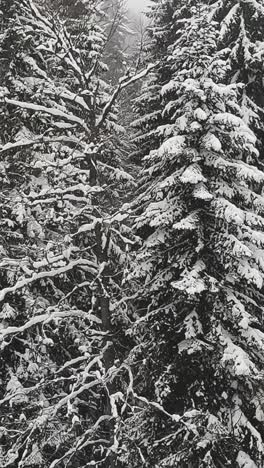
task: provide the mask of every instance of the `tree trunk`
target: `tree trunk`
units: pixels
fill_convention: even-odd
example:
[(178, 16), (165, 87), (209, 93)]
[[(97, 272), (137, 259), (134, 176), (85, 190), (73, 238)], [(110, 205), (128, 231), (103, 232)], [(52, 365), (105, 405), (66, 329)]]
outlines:
[[(99, 297), (98, 304), (100, 308), (102, 324), (102, 330), (107, 333), (111, 334), (111, 323), (110, 300), (108, 293), (110, 272), (108, 267), (106, 265), (101, 277), (101, 283), (99, 286)], [(108, 262), (108, 248), (110, 237), (109, 233), (105, 248), (102, 250), (102, 232), (101, 223), (98, 223), (95, 229), (96, 233), (97, 247), (96, 246), (97, 253), (97, 257), (99, 265)], [(108, 345), (108, 346), (104, 354), (104, 362), (106, 373), (114, 364), (115, 356), (113, 343), (110, 337), (107, 334), (104, 339), (104, 346)], [(116, 468), (116, 455), (112, 453), (105, 464), (105, 468)], [(111, 446), (114, 442), (114, 436), (115, 422), (114, 420), (109, 423), (109, 438)], [(105, 414), (112, 415), (110, 399), (107, 396), (105, 407)], [(114, 384), (112, 382), (107, 385), (109, 396), (115, 392)]]

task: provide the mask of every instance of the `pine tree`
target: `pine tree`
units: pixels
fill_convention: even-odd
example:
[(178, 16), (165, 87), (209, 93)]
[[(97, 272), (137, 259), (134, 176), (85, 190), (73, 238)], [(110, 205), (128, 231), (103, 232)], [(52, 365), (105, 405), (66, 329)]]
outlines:
[[(134, 222), (134, 231), (142, 240), (128, 278), (131, 294), (127, 335), (134, 339), (134, 345), (126, 359), (128, 388), (132, 408), (123, 427), (123, 465), (131, 467), (208, 467), (247, 466), (261, 468), (264, 462), (263, 423), (264, 417), (262, 404), (264, 391), (262, 370), (264, 329), (262, 317), (263, 299), (263, 191), (264, 174), (259, 169), (259, 141), (245, 119), (245, 109), (243, 103), (244, 83), (230, 82), (231, 68), (228, 49), (222, 49), (218, 23), (212, 21), (212, 10), (199, 4), (184, 20), (180, 16), (180, 33), (175, 32), (175, 41), (169, 48), (166, 61), (171, 70), (171, 78), (161, 87), (162, 112), (166, 125), (162, 145), (148, 154), (138, 190), (138, 196), (131, 206)], [(174, 18), (182, 12), (175, 11)]]

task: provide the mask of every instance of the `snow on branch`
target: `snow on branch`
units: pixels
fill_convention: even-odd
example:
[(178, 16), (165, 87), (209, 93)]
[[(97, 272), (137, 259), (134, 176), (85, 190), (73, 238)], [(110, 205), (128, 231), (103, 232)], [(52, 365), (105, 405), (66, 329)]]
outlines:
[(10, 105), (24, 109), (26, 109), (31, 110), (37, 112), (43, 112), (47, 114), (51, 115), (55, 117), (59, 117), (64, 119), (75, 123), (82, 127), (85, 131), (89, 132), (89, 130), (84, 121), (78, 117), (75, 116), (71, 114), (65, 113), (55, 108), (50, 108), (40, 105), (36, 105), (36, 104), (19, 101), (7, 98), (5, 98), (5, 102)]
[(79, 77), (81, 82), (85, 83), (85, 77), (82, 71), (77, 62), (74, 58), (71, 52), (71, 46), (68, 39), (66, 30), (64, 30), (60, 33), (59, 31), (55, 29), (53, 24), (41, 15), (40, 11), (38, 9), (31, 0), (30, 1), (30, 5), (33, 15), (40, 23), (42, 27), (44, 32), (47, 33), (53, 37), (56, 38), (64, 52), (63, 59), (67, 64)]
[[(59, 91), (58, 96), (73, 103), (75, 103), (81, 107), (86, 111), (88, 111), (90, 110), (84, 99), (80, 96), (78, 94), (74, 93), (67, 89), (66, 91), (64, 90)], [(53, 96), (51, 95), (53, 95), (52, 91), (46, 90), (45, 89), (45, 94)]]
[(60, 319), (68, 317), (81, 317), (85, 319), (88, 319), (92, 321), (100, 324), (102, 321), (92, 314), (78, 310), (72, 310), (68, 311), (60, 311), (48, 312), (48, 313), (36, 316), (31, 319), (23, 325), (19, 327), (9, 327), (0, 330), (0, 339), (4, 339), (7, 336), (19, 333), (22, 333), (27, 330), (39, 324), (44, 324), (49, 322), (55, 319)]
[(157, 64), (149, 64), (148, 67), (135, 75), (131, 77), (127, 76), (120, 78), (119, 83), (112, 95), (110, 99), (105, 106), (100, 117), (98, 118), (96, 123), (96, 127), (99, 128), (101, 127), (115, 102), (118, 96), (123, 89), (141, 79), (145, 77), (151, 70), (155, 68)]
[(92, 440), (88, 439), (88, 436), (93, 435), (95, 435), (98, 430), (99, 426), (103, 423), (103, 424), (110, 419), (111, 419), (111, 416), (107, 415), (103, 415), (105, 416), (100, 416), (99, 418), (93, 426), (84, 432), (84, 434), (78, 438), (74, 445), (74, 447), (71, 447), (61, 458), (57, 459), (54, 460), (49, 467), (50, 468), (54, 468), (66, 458), (89, 445), (93, 445), (97, 443), (109, 443), (107, 440), (103, 439), (98, 439)]
[(73, 136), (69, 137), (64, 135), (56, 137), (49, 138), (51, 137), (40, 136), (35, 139), (31, 140), (29, 139), (25, 139), (21, 140), (11, 143), (10, 142), (0, 147), (0, 154), (9, 151), (14, 150), (18, 150), (23, 148), (41, 144), (64, 143), (71, 145), (76, 145), (83, 146), (82, 142), (75, 137)]
[(0, 293), (0, 302), (4, 300), (6, 295), (17, 291), (25, 287), (38, 280), (57, 276), (65, 273), (71, 270), (76, 267), (85, 267), (93, 276), (97, 274), (97, 269), (95, 264), (90, 261), (82, 259), (78, 259), (80, 260), (73, 261), (69, 263), (64, 266), (50, 271), (46, 271), (38, 273), (34, 273), (31, 277), (20, 280), (13, 286), (2, 289)]
[(195, 429), (189, 424), (183, 420), (183, 418), (192, 419), (198, 416), (200, 416), (203, 414), (199, 411), (194, 409), (186, 412), (181, 416), (178, 414), (172, 414), (165, 410), (163, 406), (158, 403), (154, 401), (151, 401), (146, 398), (139, 395), (134, 391), (133, 386), (134, 381), (132, 372), (130, 367), (127, 363), (123, 363), (120, 369), (126, 369), (129, 376), (129, 382), (127, 390), (127, 394), (133, 396), (133, 398), (139, 401), (148, 407), (152, 407), (154, 409), (159, 411), (165, 415), (173, 421), (181, 424), (187, 428), (187, 430), (195, 431)]
[(31, 195), (28, 197), (32, 200), (35, 200), (44, 197), (57, 195), (61, 195), (61, 196), (65, 194), (77, 192), (81, 192), (84, 196), (85, 195), (93, 193), (97, 193), (103, 191), (100, 187), (91, 187), (87, 184), (79, 183), (79, 184), (72, 186), (70, 186), (64, 189), (59, 188), (51, 190), (44, 189), (36, 195)]

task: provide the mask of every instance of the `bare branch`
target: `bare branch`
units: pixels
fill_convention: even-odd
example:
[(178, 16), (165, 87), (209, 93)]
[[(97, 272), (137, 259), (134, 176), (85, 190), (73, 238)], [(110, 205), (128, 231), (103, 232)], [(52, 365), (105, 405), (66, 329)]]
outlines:
[(117, 98), (122, 90), (132, 84), (145, 77), (149, 72), (155, 68), (157, 64), (150, 64), (148, 67), (135, 75), (131, 77), (127, 76), (121, 78), (117, 87), (113, 93), (110, 99), (104, 108), (101, 115), (98, 119), (96, 123), (96, 128), (100, 128), (102, 126), (108, 115)]

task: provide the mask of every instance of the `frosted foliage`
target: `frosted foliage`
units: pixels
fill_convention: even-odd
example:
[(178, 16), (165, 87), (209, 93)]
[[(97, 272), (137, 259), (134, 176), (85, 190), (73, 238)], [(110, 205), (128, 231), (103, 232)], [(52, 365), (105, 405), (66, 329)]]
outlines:
[(260, 468), (264, 467), (263, 402), (264, 331), (263, 326), (264, 235), (263, 108), (264, 8), (258, 0), (203, 2), (166, 0), (150, 2), (146, 32), (133, 35), (125, 22), (125, 1), (37, 0), (38, 7), (30, 0), (2, 0), (0, 30), (0, 129), (0, 356), (0, 465), (4, 468), (73, 468), (116, 466), (130, 468), (149, 467), (219, 467)]
[(182, 280), (176, 282), (172, 282), (172, 286), (176, 289), (183, 291), (186, 291), (189, 295), (199, 294), (206, 290), (206, 286), (204, 281), (201, 277), (200, 274), (204, 269), (205, 265), (201, 262), (198, 262), (193, 270), (185, 274)]
[(253, 283), (258, 289), (261, 289), (263, 285), (263, 275), (259, 272), (260, 271), (256, 268), (251, 267), (247, 261), (243, 261), (245, 262), (241, 262), (238, 268), (238, 272), (241, 276), (241, 277), (246, 279), (249, 283)]
[(27, 402), (28, 400), (25, 389), (24, 390), (23, 386), (15, 375), (12, 375), (6, 387), (7, 395), (10, 396), (9, 404), (11, 407), (15, 404), (19, 404)]
[(203, 142), (203, 144), (206, 149), (210, 151), (210, 150), (216, 152), (221, 152), (222, 146), (219, 140), (215, 135), (209, 133), (204, 137)]
[(231, 337), (226, 333), (223, 336), (223, 342), (225, 345), (225, 349), (222, 361), (224, 363), (228, 362), (233, 364), (234, 374), (239, 376), (242, 375), (246, 375), (257, 374), (258, 372), (254, 364), (250, 361), (249, 357), (245, 351), (241, 348), (235, 345), (232, 341)]
[(237, 21), (238, 21), (239, 15), (239, 4), (235, 4), (230, 10), (222, 22), (222, 24), (220, 32), (220, 40), (223, 40), (225, 36), (230, 30), (230, 28), (231, 24)]
[(193, 197), (200, 200), (206, 201), (210, 201), (213, 199), (213, 195), (211, 194), (207, 188), (203, 183), (199, 183), (195, 188), (193, 192)]
[(181, 153), (184, 148), (185, 144), (185, 138), (181, 136), (176, 136), (170, 138), (163, 143), (159, 150), (159, 154), (160, 156), (168, 154), (169, 156), (173, 156), (176, 158)]
[(239, 467), (240, 468), (258, 468), (257, 466), (250, 457), (249, 455), (242, 451), (239, 451), (237, 458), (237, 460), (236, 460)]
[(175, 90), (177, 87), (177, 85), (175, 81), (171, 80), (171, 81), (167, 83), (167, 84), (162, 87), (161, 91), (161, 95), (164, 95), (170, 92)]
[(208, 116), (208, 115), (203, 109), (199, 108), (197, 108), (194, 113), (194, 117), (199, 121), (203, 121), (207, 120)]
[[(106, 66), (100, 61), (106, 38), (99, 24), (101, 16), (94, 1), (39, 1), (37, 6), (30, 0), (10, 2), (3, 0), (1, 4), (0, 58), (5, 70), (1, 75), (1, 136), (0, 140), (1, 178), (0, 217), (1, 232), (0, 249), (0, 314), (1, 392), (0, 466), (6, 468), (11, 466), (22, 467), (82, 466), (108, 463), (109, 452), (117, 452), (119, 443), (112, 433), (119, 415), (118, 401), (122, 402), (123, 394), (112, 398), (114, 359), (107, 350), (113, 345), (106, 337), (115, 326), (112, 316), (119, 308), (121, 277), (114, 269), (125, 270), (129, 248), (134, 242), (129, 229), (121, 226), (128, 215), (119, 211), (121, 193), (135, 185), (133, 175), (127, 174), (122, 162), (124, 148), (121, 138), (125, 130), (117, 123), (116, 104), (121, 88), (114, 88), (103, 79)], [(122, 80), (122, 88), (144, 77), (150, 69), (144, 69)]]
[(204, 176), (202, 175), (201, 170), (198, 165), (191, 165), (193, 166), (189, 166), (183, 173), (180, 178), (181, 183), (197, 184), (200, 182), (206, 182), (206, 180)]
[(192, 214), (178, 222), (173, 225), (173, 228), (180, 231), (183, 230), (193, 230), (197, 229), (198, 223), (199, 220), (197, 215), (196, 214)]
[[(137, 370), (135, 374), (149, 402), (148, 411), (157, 398), (163, 407), (162, 416), (153, 412), (151, 422), (143, 431), (144, 435), (134, 426), (134, 436), (140, 450), (133, 468), (145, 463), (151, 466), (248, 466), (262, 467), (264, 462), (262, 433), (259, 422), (263, 420), (262, 400), (263, 396), (263, 301), (262, 295), (264, 272), (263, 241), (263, 165), (260, 160), (263, 149), (262, 83), (261, 46), (258, 41), (264, 42), (260, 2), (242, 2), (194, 2), (155, 2), (151, 8), (154, 24), (151, 28), (152, 42), (157, 48), (159, 63), (156, 73), (156, 86), (143, 92), (140, 111), (144, 128), (138, 135), (139, 155), (144, 154), (144, 165), (136, 199), (130, 204), (136, 233), (140, 239), (139, 251), (135, 252), (136, 268), (132, 265), (129, 277), (131, 289), (136, 298), (131, 308), (129, 335), (135, 337), (136, 345), (129, 357)], [(162, 418), (176, 413), (184, 424), (175, 427)], [(192, 413), (192, 426), (185, 427), (189, 413)], [(156, 384), (152, 388), (153, 374)], [(142, 421), (146, 414), (141, 411)]]

